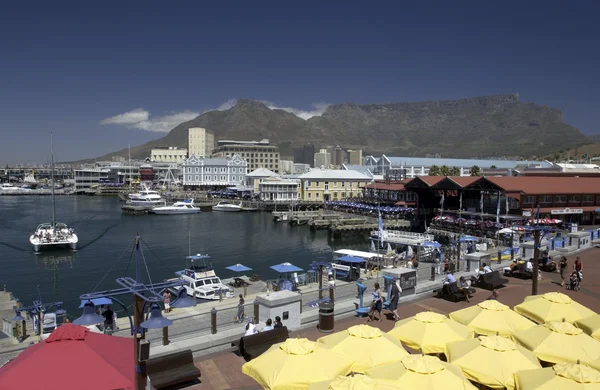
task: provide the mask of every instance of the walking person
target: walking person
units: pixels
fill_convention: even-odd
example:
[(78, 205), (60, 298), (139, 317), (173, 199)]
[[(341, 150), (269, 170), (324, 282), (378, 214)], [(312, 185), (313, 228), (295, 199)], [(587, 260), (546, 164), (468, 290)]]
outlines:
[(368, 314), (369, 318), (366, 322), (374, 321), (374, 316), (376, 310), (379, 315), (378, 321), (382, 321), (382, 316), (381, 314), (383, 301), (379, 283), (376, 282), (374, 285), (373, 299), (370, 310)]
[(237, 314), (235, 318), (235, 322), (241, 322), (244, 320), (245, 316), (244, 307), (245, 301), (243, 297), (243, 294), (239, 294), (239, 300), (237, 310)]
[(568, 262), (566, 257), (564, 256), (562, 256), (559, 263), (560, 270), (561, 286), (562, 288), (565, 284), (564, 275), (564, 271), (565, 271), (568, 265)]
[(395, 279), (392, 283), (390, 294), (389, 302), (389, 310), (392, 312), (394, 321), (398, 321), (400, 318), (398, 312), (397, 313), (398, 307), (399, 296), (400, 290), (398, 285), (399, 281)]
[(579, 282), (583, 281), (582, 280), (582, 271), (583, 267), (582, 262), (579, 256), (578, 256), (573, 266), (573, 271), (575, 272)]

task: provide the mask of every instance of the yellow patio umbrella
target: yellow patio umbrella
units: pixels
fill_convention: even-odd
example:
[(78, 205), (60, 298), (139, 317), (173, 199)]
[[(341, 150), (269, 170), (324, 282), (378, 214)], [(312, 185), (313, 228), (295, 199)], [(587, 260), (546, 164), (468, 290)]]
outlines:
[(412, 317), (407, 318), (396, 323), (394, 328), (388, 333), (402, 342), (412, 349), (421, 351), (426, 354), (430, 354), (445, 353), (446, 345), (449, 342), (464, 340), (474, 337), (474, 331), (470, 328), (462, 324), (450, 319), (444, 315), (433, 312), (421, 312)]
[(339, 376), (331, 381), (320, 382), (312, 384), (308, 387), (308, 390), (402, 390), (402, 388), (394, 385), (386, 384), (363, 375), (356, 375), (352, 376)]
[(589, 336), (571, 323), (552, 321), (543, 325), (539, 325), (533, 328), (514, 333), (511, 338), (520, 345), (532, 351), (540, 360), (551, 363), (555, 363), (568, 362), (575, 363), (579, 360), (586, 361), (590, 361), (600, 359), (600, 343)]
[(580, 364), (566, 363), (560, 363), (551, 367), (533, 370), (520, 371), (515, 374), (516, 390), (562, 390), (566, 389), (579, 390), (600, 390), (600, 372), (595, 369)]
[(440, 389), (467, 390), (476, 390), (476, 387), (469, 382), (459, 367), (448, 363), (443, 362), (435, 356), (421, 355), (412, 355), (404, 357), (401, 361), (384, 365), (367, 370), (366, 374), (370, 377), (385, 383), (388, 383), (409, 389), (430, 390)]
[(273, 390), (278, 389), (306, 389), (312, 383), (334, 379), (337, 375), (347, 375), (351, 370), (353, 362), (346, 356), (336, 353), (324, 345), (304, 339), (289, 339), (282, 343), (274, 345), (261, 355), (242, 366), (242, 372), (256, 380), (264, 388)]
[(504, 337), (508, 337), (513, 333), (517, 331), (534, 327), (535, 323), (527, 319), (512, 310), (507, 306), (495, 300), (487, 300), (475, 305), (450, 313), (449, 317), (454, 320), (473, 329), (477, 334), (484, 335), (499, 335)]
[(500, 336), (480, 336), (474, 339), (449, 343), (447, 347), (447, 356), (449, 362), (460, 367), (467, 378), (493, 389), (514, 389), (514, 381), (513, 374), (518, 371), (541, 368), (540, 363), (532, 352), (518, 345), (511, 340)]
[(600, 315), (596, 314), (589, 317), (583, 318), (574, 322), (575, 325), (581, 329), (587, 334), (600, 342)]
[(317, 342), (331, 347), (332, 350), (350, 358), (354, 361), (352, 372), (361, 373), (370, 368), (399, 360), (403, 357), (408, 355), (408, 353), (397, 339), (390, 335), (376, 328), (366, 325), (356, 325), (342, 331), (318, 339)]
[(555, 292), (551, 292), (541, 295), (529, 296), (520, 304), (513, 308), (516, 312), (540, 324), (552, 321), (560, 321), (565, 318), (567, 322), (572, 323), (583, 318), (595, 315), (596, 313), (584, 306), (574, 301), (568, 296), (562, 293)]

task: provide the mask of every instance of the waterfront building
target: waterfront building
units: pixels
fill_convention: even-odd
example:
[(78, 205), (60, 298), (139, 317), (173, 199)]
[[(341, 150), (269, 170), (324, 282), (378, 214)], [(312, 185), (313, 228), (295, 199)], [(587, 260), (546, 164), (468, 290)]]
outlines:
[(301, 199), (309, 201), (328, 201), (341, 200), (349, 198), (362, 196), (362, 187), (371, 182), (372, 178), (362, 173), (352, 170), (344, 170), (322, 169), (316, 168), (299, 176), (301, 183)]
[(193, 155), (197, 157), (206, 157), (211, 156), (212, 152), (215, 147), (215, 139), (213, 133), (204, 128), (188, 128), (188, 150), (189, 156)]
[(151, 155), (150, 160), (153, 162), (165, 162), (182, 164), (187, 157), (188, 150), (184, 148), (170, 147), (165, 147), (161, 148), (155, 148), (151, 149)]
[(299, 200), (300, 193), (299, 195), (301, 181), (298, 179), (283, 179), (276, 177), (271, 177), (267, 178), (261, 179), (258, 185), (261, 200), (279, 202), (290, 202)]
[(189, 189), (194, 189), (210, 187), (237, 187), (244, 184), (247, 173), (247, 162), (237, 154), (230, 157), (224, 158), (205, 158), (197, 157), (193, 155), (184, 162), (183, 167), (183, 180), (184, 188)]
[(456, 176), (471, 176), (473, 166), (482, 169), (492, 168), (501, 169), (511, 169), (519, 167), (524, 168), (549, 168), (553, 164), (547, 161), (504, 160), (437, 158), (411, 157), (390, 157), (383, 155), (377, 159), (369, 155), (365, 165), (371, 167), (374, 173), (397, 178), (414, 178), (418, 176), (428, 176), (432, 166), (439, 168), (446, 167), (450, 169), (456, 169)]
[(327, 149), (320, 149), (320, 151), (319, 152), (314, 154), (314, 166), (317, 168), (322, 168), (329, 169), (331, 165), (331, 153), (328, 152)]
[(348, 156), (347, 161), (350, 165), (363, 165), (363, 161), (362, 150), (357, 150), (349, 149), (347, 152)]
[(302, 147), (294, 149), (294, 160), (293, 158), (294, 163), (306, 164), (310, 167), (314, 167), (314, 161), (315, 149), (314, 145), (307, 144)]
[(411, 190), (407, 190), (404, 185), (405, 181), (391, 181), (377, 180), (373, 183), (367, 184), (363, 189), (363, 196), (364, 198), (383, 203), (389, 203), (397, 206), (416, 207), (417, 203), (417, 194)]
[(111, 172), (107, 169), (95, 168), (86, 168), (74, 170), (75, 184), (75, 193), (84, 193), (93, 186), (100, 185), (101, 182), (110, 181)]
[(423, 176), (407, 181), (404, 185), (405, 190), (416, 192), (421, 218), (431, 218), (442, 205), (442, 194), (444, 198), (443, 207), (445, 211), (458, 211), (462, 202), (462, 210), (493, 219), (498, 211), (501, 216), (508, 215), (523, 217), (537, 216), (539, 211), (540, 218), (555, 218), (585, 225), (594, 225), (600, 222), (600, 177), (563, 177), (528, 176), (504, 177), (463, 177)]
[(249, 141), (219, 140), (217, 143), (217, 148), (212, 152), (212, 157), (219, 158), (226, 158), (237, 154), (242, 158), (247, 161), (249, 170), (254, 170), (260, 168), (266, 168), (276, 173), (279, 173), (279, 168), (280, 154), (277, 146), (270, 145), (268, 138), (260, 141)]
[(356, 171), (362, 173), (367, 176), (368, 176), (373, 180), (382, 180), (384, 176), (380, 175), (374, 175), (370, 167), (361, 165), (357, 165), (343, 164), (341, 169), (347, 170), (351, 170)]
[(261, 180), (269, 178), (278, 178), (279, 176), (278, 174), (268, 169), (264, 168), (259, 168), (251, 172), (246, 175), (245, 184), (246, 188), (251, 190), (255, 193), (259, 193), (259, 185)]

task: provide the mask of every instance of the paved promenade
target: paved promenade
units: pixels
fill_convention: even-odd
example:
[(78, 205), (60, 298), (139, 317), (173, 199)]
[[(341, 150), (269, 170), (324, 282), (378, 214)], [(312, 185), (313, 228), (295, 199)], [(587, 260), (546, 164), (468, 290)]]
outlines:
[[(229, 350), (213, 354), (196, 357), (195, 363), (202, 372), (201, 383), (187, 387), (196, 390), (223, 389), (262, 389), (252, 379), (242, 374), (240, 370), (245, 361)], [(560, 286), (560, 278), (558, 274), (543, 273), (543, 278), (539, 284), (539, 293), (559, 291), (567, 294), (577, 301), (595, 311), (600, 313), (600, 249), (591, 249), (580, 254), (584, 267), (584, 277), (581, 291), (577, 292), (568, 291)], [(410, 302), (401, 303), (399, 311), (403, 317), (408, 317), (422, 311), (430, 310), (445, 314), (479, 303), (489, 297), (490, 291), (478, 289), (470, 303), (462, 302), (455, 303), (431, 297), (434, 294), (423, 294), (417, 299)], [(526, 281), (509, 277), (509, 283), (503, 288), (498, 290), (499, 294), (499, 301), (512, 307), (522, 302), (526, 296), (531, 294), (531, 280)], [(311, 340), (315, 340), (324, 335), (317, 330), (315, 325), (308, 328), (291, 333), (291, 337), (305, 337)], [(353, 325), (363, 323), (365, 319), (354, 317), (347, 317), (343, 319), (336, 319), (335, 331), (341, 331)], [(394, 323), (388, 314), (387, 320), (371, 323), (384, 331), (393, 329)], [(569, 256), (569, 269), (571, 269), (575, 256)]]

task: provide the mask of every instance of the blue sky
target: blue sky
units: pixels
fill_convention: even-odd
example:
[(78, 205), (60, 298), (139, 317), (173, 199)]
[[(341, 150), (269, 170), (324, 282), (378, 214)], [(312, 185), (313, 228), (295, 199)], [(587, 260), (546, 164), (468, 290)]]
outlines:
[[(600, 133), (600, 75), (600, 25), (597, 21), (600, 5), (592, 1), (417, 2), (315, 1), (226, 1), (164, 2), (153, 1), (57, 2), (24, 2), (5, 3), (0, 14), (0, 163), (48, 162), (49, 132), (55, 133), (57, 159), (64, 160), (91, 157), (160, 137), (166, 126), (210, 109), (215, 109), (234, 97), (267, 100), (278, 106), (310, 111), (315, 103), (357, 102), (364, 103), (450, 99), (519, 91), (522, 101), (544, 104), (563, 109), (566, 122), (589, 134)], [(134, 110), (137, 123), (128, 116), (102, 121)]]

